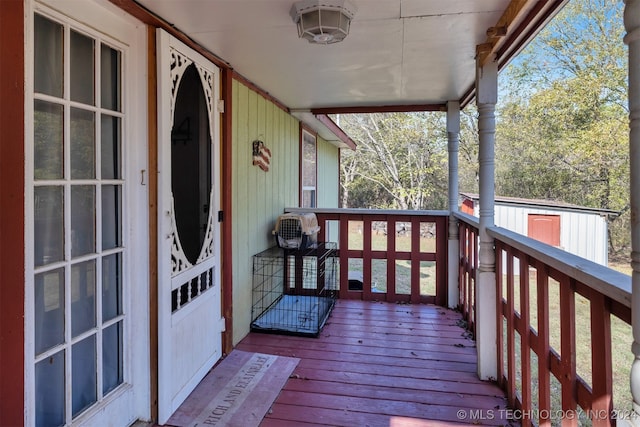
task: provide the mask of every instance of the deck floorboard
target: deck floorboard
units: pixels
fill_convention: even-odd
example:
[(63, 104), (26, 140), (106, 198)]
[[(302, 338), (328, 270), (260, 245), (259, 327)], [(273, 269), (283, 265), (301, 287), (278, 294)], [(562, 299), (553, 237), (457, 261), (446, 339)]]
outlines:
[(318, 338), (313, 338), (252, 332), (236, 346), (240, 350), (296, 357), (301, 360), (260, 426), (363, 426), (408, 427), (466, 425), (518, 425), (505, 418), (509, 413), (503, 391), (493, 383), (481, 381), (476, 376), (477, 362), (475, 344), (466, 331), (459, 313), (432, 305), (389, 304), (351, 300), (339, 300)]

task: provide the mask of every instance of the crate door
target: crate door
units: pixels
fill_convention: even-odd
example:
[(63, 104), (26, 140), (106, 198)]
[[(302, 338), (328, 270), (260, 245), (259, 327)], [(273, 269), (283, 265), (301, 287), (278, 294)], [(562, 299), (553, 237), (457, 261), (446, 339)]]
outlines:
[(165, 32), (158, 30), (158, 162), (159, 166), (158, 189), (158, 351), (159, 422), (163, 425), (221, 356), (223, 320), (221, 314), (220, 271), (220, 235), (217, 214), (219, 207), (219, 114), (216, 110), (219, 96), (219, 70), (210, 62)]

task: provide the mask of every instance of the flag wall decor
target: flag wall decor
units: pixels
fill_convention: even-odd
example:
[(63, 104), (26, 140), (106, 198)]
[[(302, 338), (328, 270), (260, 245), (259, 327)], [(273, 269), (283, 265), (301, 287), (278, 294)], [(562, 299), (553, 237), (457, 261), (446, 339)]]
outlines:
[(264, 171), (268, 173), (269, 169), (271, 156), (271, 152), (266, 146), (263, 141), (257, 140), (253, 140), (253, 165), (257, 166)]

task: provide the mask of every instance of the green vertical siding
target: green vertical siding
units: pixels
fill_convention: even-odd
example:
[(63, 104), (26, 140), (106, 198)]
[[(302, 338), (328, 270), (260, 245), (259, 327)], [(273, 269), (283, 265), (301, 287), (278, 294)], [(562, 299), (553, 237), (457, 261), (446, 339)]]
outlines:
[[(271, 233), (277, 216), (282, 213), (285, 207), (298, 206), (298, 187), (299, 125), (298, 121), (255, 92), (235, 80), (233, 86), (233, 162), (232, 166), (233, 174), (232, 228), (233, 232), (233, 289), (234, 345), (249, 332), (251, 316), (252, 294), (252, 256), (274, 244), (274, 239)], [(252, 142), (257, 139), (262, 140), (272, 153), (269, 173), (252, 164)]]
[[(233, 104), (232, 196), (233, 264), (233, 316), (234, 322), (233, 341), (235, 346), (249, 331), (251, 319), (253, 255), (274, 245), (275, 241), (271, 233), (277, 218), (288, 207), (296, 207), (299, 203), (299, 121), (241, 83), (233, 80)], [(318, 137), (318, 207), (338, 207), (338, 167), (339, 149)], [(252, 164), (252, 142), (257, 139), (262, 140), (272, 153), (270, 169), (267, 173)]]

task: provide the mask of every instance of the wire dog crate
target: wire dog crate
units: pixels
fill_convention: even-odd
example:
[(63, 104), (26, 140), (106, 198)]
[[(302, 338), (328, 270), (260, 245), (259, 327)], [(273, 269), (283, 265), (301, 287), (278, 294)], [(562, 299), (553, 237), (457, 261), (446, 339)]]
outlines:
[(287, 333), (299, 335), (318, 336), (333, 307), (338, 293), (337, 276), (337, 262), (336, 243), (319, 243), (317, 247), (291, 250), (274, 247), (255, 255), (253, 259), (252, 323), (251, 327), (254, 331)]

